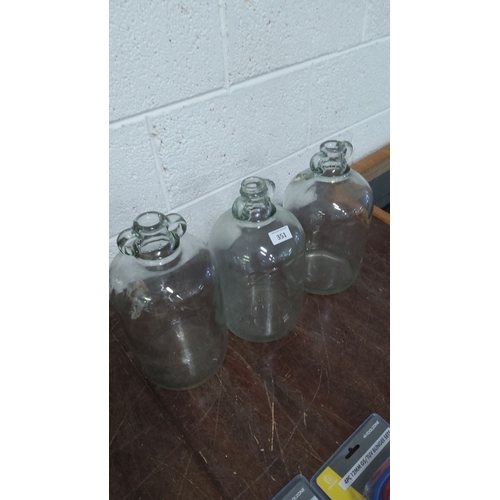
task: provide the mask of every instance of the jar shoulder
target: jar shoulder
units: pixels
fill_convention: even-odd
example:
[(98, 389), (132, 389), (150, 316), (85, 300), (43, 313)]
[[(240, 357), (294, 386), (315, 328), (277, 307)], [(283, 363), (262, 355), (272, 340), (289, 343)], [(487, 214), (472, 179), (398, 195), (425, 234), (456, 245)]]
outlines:
[(215, 265), (215, 261), (213, 253), (205, 243), (186, 233), (181, 239), (178, 250), (173, 255), (159, 263), (152, 262), (144, 263), (133, 257), (121, 253), (117, 254), (110, 265), (109, 276), (110, 293), (113, 289), (117, 294), (128, 288), (145, 287), (140, 283), (147, 283), (147, 287), (150, 291), (167, 287), (171, 289), (178, 288), (183, 282), (189, 286), (198, 286), (195, 282), (201, 283), (212, 279)]
[[(302, 226), (293, 213), (276, 204), (276, 212), (274, 216), (265, 221), (257, 223), (243, 222), (234, 218), (230, 210), (226, 212), (218, 219), (211, 232), (209, 239), (209, 247), (214, 251), (216, 255), (222, 252), (240, 253), (249, 255), (262, 252), (264, 248), (268, 253), (277, 256), (284, 253), (293, 254), (305, 251), (305, 238)], [(273, 238), (269, 235), (286, 226), (291, 236), (276, 246), (273, 242)], [(279, 247), (278, 252), (273, 247)]]
[(351, 170), (347, 175), (340, 179), (325, 177), (320, 175), (304, 176), (298, 174), (290, 183), (285, 190), (284, 203), (284, 207), (294, 213), (298, 210), (308, 206), (321, 205), (324, 209), (336, 211), (341, 204), (350, 207), (358, 206), (371, 209), (373, 205), (373, 192), (368, 182), (357, 172)]

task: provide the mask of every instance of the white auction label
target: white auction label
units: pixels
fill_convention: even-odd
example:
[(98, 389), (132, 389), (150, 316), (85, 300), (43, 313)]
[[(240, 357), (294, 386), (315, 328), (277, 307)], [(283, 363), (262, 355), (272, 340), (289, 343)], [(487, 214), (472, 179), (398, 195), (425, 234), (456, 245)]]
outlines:
[(282, 242), (292, 238), (292, 235), (288, 227), (289, 226), (284, 226), (280, 228), (268, 233), (273, 245), (276, 245)]

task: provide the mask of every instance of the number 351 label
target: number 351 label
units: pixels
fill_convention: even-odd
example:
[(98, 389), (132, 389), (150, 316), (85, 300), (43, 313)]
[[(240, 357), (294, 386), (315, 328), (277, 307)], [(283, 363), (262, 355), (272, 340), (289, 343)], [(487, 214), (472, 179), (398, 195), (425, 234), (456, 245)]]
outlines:
[(289, 226), (284, 226), (280, 228), (268, 233), (273, 245), (276, 245), (280, 243), (289, 239), (292, 239), (292, 235), (288, 227)]

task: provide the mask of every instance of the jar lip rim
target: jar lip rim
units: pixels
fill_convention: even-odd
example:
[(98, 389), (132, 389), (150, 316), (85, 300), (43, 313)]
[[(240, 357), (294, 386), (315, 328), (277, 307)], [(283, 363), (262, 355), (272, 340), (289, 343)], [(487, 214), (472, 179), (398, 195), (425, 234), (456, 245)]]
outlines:
[(257, 176), (251, 176), (246, 178), (241, 182), (240, 189), (240, 193), (242, 196), (246, 196), (250, 198), (256, 198), (266, 196), (271, 197), (272, 193), (273, 192), (269, 193), (270, 185), (270, 180)]
[[(320, 145), (320, 150), (323, 150), (323, 148), (328, 149), (334, 149), (339, 151), (340, 152), (344, 152), (347, 150), (348, 146), (351, 146), (351, 142), (344, 140), (328, 139), (330, 140), (323, 141)], [(329, 144), (337, 146), (335, 148), (327, 145), (331, 145)]]
[[(160, 228), (165, 226), (166, 219), (164, 215), (160, 212), (156, 211), (147, 211), (138, 215), (134, 220), (133, 224), (134, 230), (139, 230), (154, 231)], [(158, 221), (153, 224), (146, 224), (144, 220), (152, 216), (156, 216)]]

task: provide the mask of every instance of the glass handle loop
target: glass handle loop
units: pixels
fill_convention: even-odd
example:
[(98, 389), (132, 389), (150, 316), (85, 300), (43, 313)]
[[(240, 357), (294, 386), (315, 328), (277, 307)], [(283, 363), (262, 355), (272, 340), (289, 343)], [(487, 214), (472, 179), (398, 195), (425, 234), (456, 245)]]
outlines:
[(187, 228), (187, 224), (184, 218), (180, 215), (176, 213), (173, 213), (166, 216), (167, 223), (167, 227), (168, 231), (175, 235), (179, 238), (185, 234)]
[(126, 229), (119, 234), (117, 238), (117, 245), (119, 249), (123, 254), (131, 256), (136, 256), (138, 253), (138, 242), (136, 233), (131, 229)]
[(347, 141), (344, 141), (345, 151), (345, 160), (347, 161), (351, 156), (353, 152), (353, 147), (351, 143)]
[(321, 169), (321, 165), (322, 163), (327, 157), (323, 152), (319, 152), (315, 154), (311, 157), (310, 163), (310, 167), (314, 172), (322, 171)]
[(273, 195), (276, 187), (274, 182), (273, 181), (269, 179), (265, 179), (265, 180), (267, 187), (267, 195), (270, 199)]

